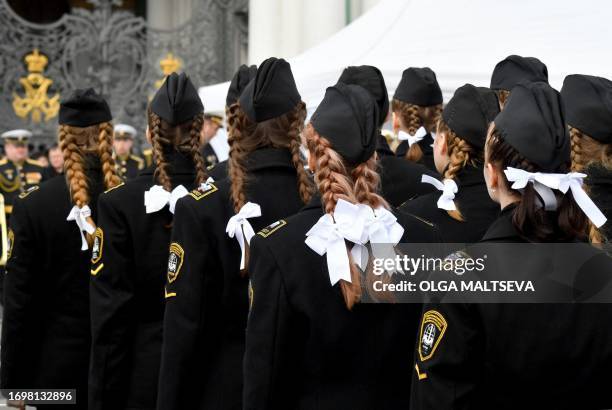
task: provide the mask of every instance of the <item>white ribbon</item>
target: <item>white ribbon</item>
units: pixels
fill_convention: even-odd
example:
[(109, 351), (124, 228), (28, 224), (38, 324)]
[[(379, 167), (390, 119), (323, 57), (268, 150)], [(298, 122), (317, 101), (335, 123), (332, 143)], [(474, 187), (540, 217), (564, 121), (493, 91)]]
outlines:
[(458, 191), (458, 187), (455, 181), (451, 179), (444, 179), (442, 182), (428, 175), (424, 174), (422, 177), (421, 182), (430, 184), (437, 188), (442, 194), (438, 200), (437, 203), (438, 208), (443, 209), (449, 211), (457, 209), (454, 201), (455, 195)]
[(431, 144), (430, 147), (434, 148), (436, 138), (436, 134), (435, 132), (431, 132), (430, 134), (434, 143)]
[[(361, 243), (365, 244), (370, 241), (375, 259), (393, 259), (395, 256), (394, 246), (398, 244), (404, 232), (404, 228), (397, 222), (397, 218), (390, 211), (383, 207), (379, 207), (374, 209), (367, 205), (360, 204), (360, 217), (364, 222), (364, 229), (361, 239)], [(352, 257), (363, 271), (367, 266), (367, 248), (363, 244), (356, 243), (351, 250)], [(364, 264), (364, 256), (366, 256), (365, 260), (366, 264)]]
[(83, 232), (84, 231), (92, 235), (95, 231), (95, 227), (88, 222), (87, 218), (91, 216), (91, 210), (89, 206), (85, 205), (84, 207), (80, 208), (78, 206), (74, 205), (66, 219), (68, 221), (75, 221), (78, 227), (81, 236), (82, 242), (81, 250), (87, 250), (88, 246), (87, 241)]
[(230, 238), (236, 237), (239, 243), (241, 250), (241, 257), (240, 270), (245, 269), (246, 265), (246, 249), (245, 240), (248, 245), (255, 233), (247, 218), (261, 217), (261, 209), (259, 205), (251, 202), (248, 202), (242, 206), (238, 213), (231, 217), (228, 222), (226, 228), (226, 232)]
[(513, 182), (512, 189), (523, 189), (530, 181), (538, 193), (542, 198), (546, 210), (557, 210), (557, 202), (554, 194), (551, 190), (557, 190), (565, 194), (570, 189), (577, 204), (594, 225), (599, 228), (608, 220), (583, 189), (583, 180), (587, 175), (582, 173), (572, 172), (566, 174), (554, 173), (533, 173), (520, 169), (510, 167), (504, 170), (506, 177), (509, 182)]
[(214, 179), (212, 177), (208, 177), (208, 179), (203, 183), (201, 183), (199, 189), (204, 192), (210, 189), (211, 189), (211, 183), (214, 183)]
[(414, 133), (416, 134), (412, 135), (404, 131), (400, 130), (398, 133), (398, 138), (400, 141), (404, 141), (404, 140), (408, 141), (409, 146), (411, 146), (419, 142), (424, 139), (427, 134), (427, 130), (422, 126)]
[(322, 257), (325, 253), (331, 285), (335, 285), (338, 281), (343, 280), (351, 283), (350, 263), (345, 242), (345, 240), (358, 244), (361, 243), (364, 227), (363, 220), (360, 216), (360, 207), (341, 199), (337, 203), (333, 213), (323, 215), (311, 229), (306, 234), (305, 244)]
[(169, 211), (174, 214), (176, 203), (179, 199), (189, 194), (186, 188), (182, 185), (175, 187), (170, 193), (160, 185), (155, 185), (147, 191), (145, 191), (144, 198), (144, 202), (147, 214), (157, 212), (169, 204)]

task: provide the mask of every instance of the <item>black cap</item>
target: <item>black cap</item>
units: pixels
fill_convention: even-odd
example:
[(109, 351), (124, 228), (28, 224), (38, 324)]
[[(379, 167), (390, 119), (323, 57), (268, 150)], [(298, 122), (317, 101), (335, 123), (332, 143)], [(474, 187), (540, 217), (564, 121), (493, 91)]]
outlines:
[(279, 59), (272, 57), (261, 63), (254, 78), (245, 88), (239, 99), (240, 107), (253, 122), (262, 122), (282, 115), (294, 109), (301, 100), (289, 63), (283, 59)]
[(339, 83), (332, 87), (328, 87), (324, 97), (311, 119), (311, 124), (318, 133), (330, 141), (334, 150), (338, 152), (348, 164), (355, 165), (365, 162), (374, 154), (377, 142), (378, 130), (378, 108), (370, 93), (361, 86), (350, 84)]
[(234, 75), (231, 81), (228, 91), (226, 99), (226, 106), (230, 106), (238, 101), (242, 92), (250, 81), (254, 78), (257, 72), (257, 66), (253, 65), (247, 66), (243, 64), (239, 68)]
[(548, 172), (556, 172), (562, 164), (569, 162), (570, 158), (570, 141), (560, 94), (546, 83), (542, 82), (522, 83), (511, 90), (511, 94), (502, 111), (494, 120), (496, 128), (507, 142), (529, 161), (539, 166), (541, 171)]
[(386, 86), (383, 75), (377, 67), (366, 65), (360, 66), (350, 66), (344, 69), (338, 81), (347, 84), (354, 84), (359, 85), (367, 90), (375, 100), (378, 106), (379, 112), (379, 126), (382, 126), (387, 116), (389, 109), (389, 99)]
[(566, 117), (568, 125), (578, 129), (596, 140), (605, 144), (612, 144), (612, 82), (606, 78), (576, 74), (565, 77), (561, 93), (566, 112)]
[(494, 90), (506, 90), (511, 91), (514, 86), (521, 82), (544, 82), (548, 83), (548, 73), (546, 65), (538, 59), (534, 57), (524, 57), (516, 55), (510, 55), (495, 66), (491, 79), (490, 88)]
[(412, 67), (405, 70), (394, 94), (393, 98), (407, 103), (422, 106), (431, 106), (443, 103), (442, 93), (434, 72), (429, 67), (419, 68)]
[(443, 120), (455, 134), (466, 141), (472, 146), (479, 149), (483, 148), (485, 143), (488, 127), (490, 123), (499, 112), (499, 106), (495, 92), (487, 88), (481, 87), (476, 87), (470, 84), (466, 84), (456, 90), (453, 96), (447, 104), (443, 111), (442, 116)]
[(71, 95), (60, 103), (59, 118), (59, 124), (81, 127), (85, 127), (111, 121), (112, 115), (109, 107), (106, 101), (91, 88), (85, 89), (77, 89), (73, 91)]
[(177, 74), (173, 72), (166, 79), (164, 83), (157, 92), (150, 103), (151, 110), (165, 121), (172, 125), (178, 125), (186, 122), (204, 111), (204, 107), (196, 89), (188, 77), (185, 73)]

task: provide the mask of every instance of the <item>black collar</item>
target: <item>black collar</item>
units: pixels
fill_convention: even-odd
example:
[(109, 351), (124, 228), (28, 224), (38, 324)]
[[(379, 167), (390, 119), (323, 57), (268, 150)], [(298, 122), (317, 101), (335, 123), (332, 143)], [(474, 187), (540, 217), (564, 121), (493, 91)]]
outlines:
[(498, 242), (505, 240), (512, 239), (511, 242), (516, 242), (517, 240), (524, 241), (517, 231), (512, 222), (512, 218), (517, 204), (510, 204), (503, 209), (496, 220), (492, 223), (484, 235), (480, 242), (490, 242), (488, 241)]
[[(180, 152), (175, 151), (171, 153), (166, 153), (166, 161), (170, 163), (169, 172), (168, 170), (169, 175), (195, 175), (195, 166), (192, 159), (184, 154)], [(141, 175), (153, 175), (157, 166), (153, 165), (148, 167), (141, 172)]]
[(300, 209), (300, 212), (305, 211), (316, 209), (317, 209), (322, 212), (323, 212), (323, 205), (322, 205), (320, 193), (318, 191), (313, 194), (313, 195), (310, 200), (305, 206)]
[(385, 137), (381, 134), (380, 133), (377, 140), (377, 144), (376, 153), (377, 151), (379, 157), (386, 156), (393, 156), (394, 154), (392, 150), (391, 150)]
[[(479, 167), (475, 167), (469, 164), (468, 163), (456, 176), (456, 181), (459, 187), (465, 187), (485, 184), (484, 178), (483, 171), (479, 163)], [(461, 192), (461, 189), (458, 191)]]
[(247, 170), (250, 172), (272, 168), (286, 168), (295, 169), (294, 165), (293, 165), (291, 152), (285, 148), (260, 148), (248, 154), (247, 163)]

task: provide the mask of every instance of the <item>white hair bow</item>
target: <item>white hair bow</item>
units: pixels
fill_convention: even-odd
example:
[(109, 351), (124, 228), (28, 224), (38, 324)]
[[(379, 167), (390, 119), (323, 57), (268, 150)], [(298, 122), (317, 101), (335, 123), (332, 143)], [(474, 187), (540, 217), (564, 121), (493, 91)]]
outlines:
[(437, 203), (438, 208), (443, 209), (449, 211), (457, 209), (454, 202), (455, 194), (458, 193), (458, 187), (455, 181), (451, 179), (444, 179), (442, 182), (428, 175), (424, 174), (421, 180), (422, 183), (427, 183), (432, 185), (440, 191), (442, 191), (442, 194), (438, 200)]
[(427, 130), (422, 126), (414, 133), (416, 134), (412, 135), (404, 131), (400, 130), (398, 133), (398, 138), (400, 141), (404, 141), (404, 140), (408, 141), (409, 146), (411, 146), (419, 142), (424, 139), (427, 134)]
[(364, 227), (362, 218), (360, 218), (360, 207), (342, 199), (337, 202), (333, 214), (324, 214), (311, 229), (306, 234), (305, 244), (322, 257), (325, 253), (331, 285), (335, 285), (338, 281), (343, 280), (351, 283), (350, 263), (345, 242), (347, 240), (357, 244), (361, 242)]
[(557, 190), (564, 194), (570, 189), (577, 204), (594, 225), (599, 228), (608, 220), (582, 188), (584, 178), (588, 175), (582, 173), (572, 172), (566, 174), (554, 173), (543, 173), (539, 172), (533, 173), (520, 169), (509, 167), (503, 171), (508, 181), (513, 183), (511, 187), (514, 189), (524, 189), (530, 181), (544, 202), (544, 206), (546, 210), (557, 210), (557, 202), (553, 190)]
[(238, 213), (231, 217), (228, 222), (226, 228), (226, 232), (230, 238), (236, 237), (239, 243), (241, 250), (241, 258), (240, 269), (245, 269), (246, 265), (246, 249), (245, 240), (248, 245), (255, 233), (248, 219), (261, 216), (261, 210), (260, 205), (250, 202), (246, 202), (241, 208)]
[(87, 241), (83, 232), (84, 231), (92, 235), (95, 231), (95, 227), (88, 222), (87, 218), (91, 216), (91, 211), (90, 207), (86, 205), (81, 208), (75, 205), (74, 205), (66, 219), (68, 221), (75, 221), (76, 225), (78, 226), (82, 241), (81, 250), (87, 250), (88, 246)]
[(206, 181), (203, 183), (201, 183), (199, 188), (203, 191), (206, 191), (210, 189), (211, 187), (210, 183), (214, 183), (214, 179), (212, 177), (208, 177)]
[(393, 259), (395, 256), (394, 246), (398, 244), (404, 232), (404, 228), (397, 222), (397, 218), (388, 210), (382, 206), (374, 209), (367, 205), (360, 204), (360, 219), (364, 221), (364, 228), (361, 239), (361, 243), (355, 244), (351, 250), (353, 258), (363, 271), (367, 266), (367, 251), (365, 244), (370, 242), (375, 259)]
[(157, 212), (167, 205), (169, 205), (169, 211), (174, 214), (176, 203), (179, 199), (189, 194), (186, 188), (182, 185), (175, 187), (170, 193), (160, 185), (155, 185), (147, 191), (145, 191), (144, 198), (144, 202), (147, 214)]

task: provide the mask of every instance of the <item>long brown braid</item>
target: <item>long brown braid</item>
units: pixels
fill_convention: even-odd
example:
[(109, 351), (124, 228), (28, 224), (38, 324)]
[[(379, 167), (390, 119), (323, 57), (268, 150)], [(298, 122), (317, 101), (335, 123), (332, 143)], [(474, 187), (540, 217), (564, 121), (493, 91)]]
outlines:
[(300, 153), (300, 134), (303, 129), (306, 112), (305, 104), (301, 101), (292, 111), (275, 118), (259, 123), (252, 122), (240, 109), (238, 104), (232, 105), (229, 109), (232, 113), (232, 120), (227, 122), (231, 131), (228, 137), (228, 142), (230, 147), (228, 164), (231, 183), (230, 193), (235, 212), (238, 212), (247, 201), (245, 189), (248, 182), (247, 167), (248, 155), (257, 149), (265, 147), (280, 148), (288, 148), (292, 155), (292, 162), (296, 169), (299, 194), (304, 203), (309, 201), (314, 189), (306, 171)]
[[(306, 128), (305, 134), (309, 152), (313, 155), (316, 162), (315, 181), (318, 187), (325, 213), (333, 214), (337, 203), (340, 199), (353, 203), (366, 204), (373, 208), (377, 208), (381, 206), (388, 208), (388, 204), (377, 192), (380, 180), (377, 170), (377, 164), (376, 153), (365, 162), (358, 165), (351, 170), (345, 164), (342, 158), (333, 148), (329, 140), (318, 134), (310, 124)], [(361, 276), (359, 270), (353, 260), (349, 249), (347, 248), (350, 264), (351, 282), (340, 280), (340, 286), (346, 306), (349, 310), (362, 299)], [(366, 273), (369, 281), (373, 276), (371, 266), (369, 266)]]
[(500, 111), (504, 106), (510, 95), (510, 91), (509, 90), (505, 90), (499, 89), (501, 90), (495, 90), (495, 92), (497, 96), (500, 108)]
[(173, 147), (176, 151), (187, 154), (193, 161), (196, 173), (196, 177), (195, 182), (197, 186), (202, 183), (207, 179), (207, 174), (204, 160), (200, 151), (200, 147), (201, 143), (200, 136), (204, 120), (204, 113), (199, 113), (190, 120), (182, 124), (175, 126), (169, 124), (155, 113), (149, 107), (148, 114), (148, 122), (150, 133), (154, 161), (156, 165), (155, 174), (155, 178), (165, 190), (170, 191), (173, 189), (171, 176), (169, 172), (170, 164), (164, 153), (168, 147)]
[[(85, 155), (95, 154), (99, 156), (102, 168), (105, 188), (109, 189), (119, 184), (122, 180), (115, 174), (115, 165), (112, 156), (112, 146), (113, 126), (109, 121), (101, 124), (85, 127), (78, 127), (60, 124), (58, 135), (60, 147), (63, 153), (66, 178), (73, 204), (81, 208), (90, 204), (91, 198), (89, 190), (89, 184), (85, 168)], [(87, 243), (91, 246), (93, 242), (93, 235), (86, 234)], [(87, 220), (92, 226), (96, 226), (92, 218), (88, 216)]]
[[(429, 133), (435, 130), (437, 123), (441, 117), (443, 104), (425, 107), (400, 101), (402, 100), (392, 99), (392, 112), (399, 117), (400, 123), (407, 129), (409, 134), (414, 135), (422, 125)], [(415, 162), (421, 161), (424, 153), (418, 144), (414, 144), (406, 151), (405, 159)]]

